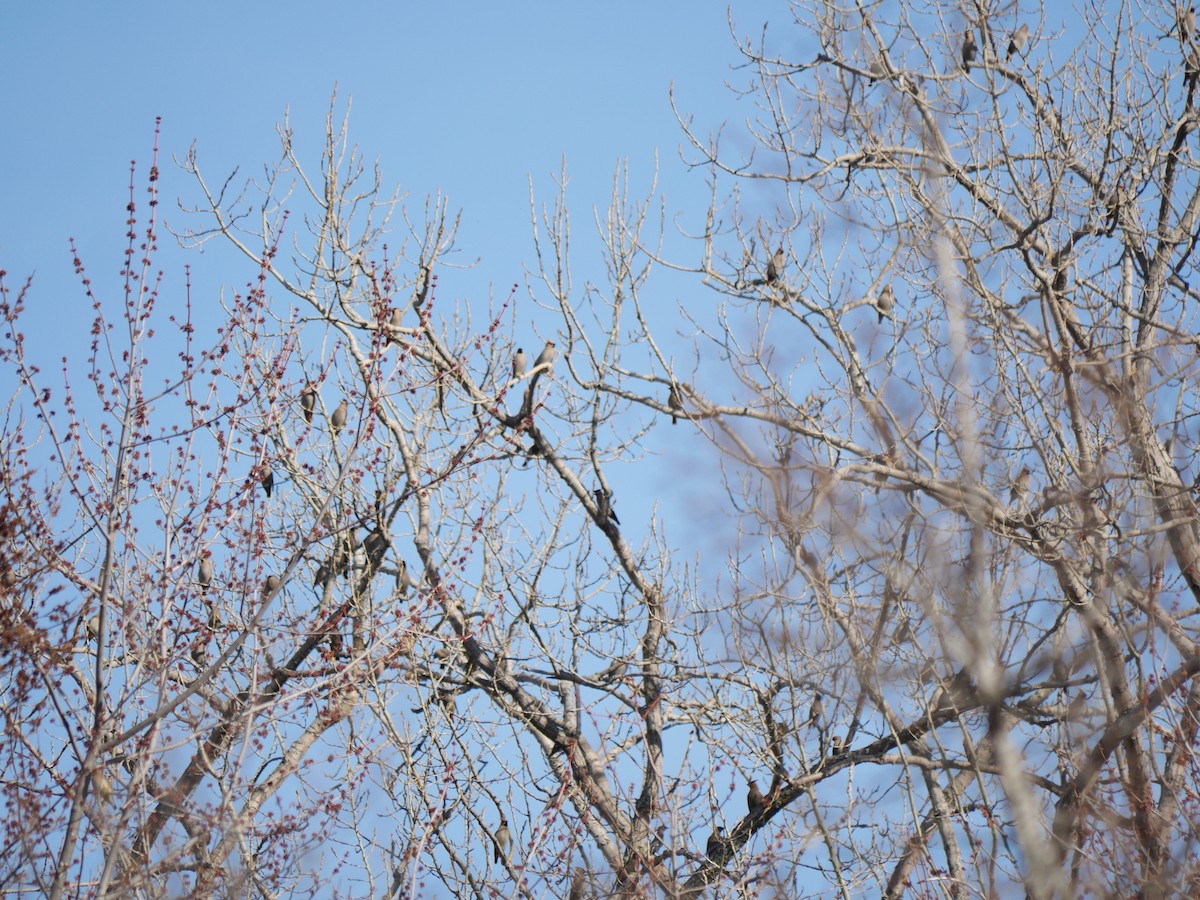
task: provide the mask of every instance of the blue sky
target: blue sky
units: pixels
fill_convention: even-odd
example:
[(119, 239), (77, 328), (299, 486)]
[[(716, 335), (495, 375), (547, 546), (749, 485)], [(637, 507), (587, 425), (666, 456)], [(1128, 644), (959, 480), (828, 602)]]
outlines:
[[(553, 201), (554, 179), (566, 159), (578, 281), (602, 280), (592, 210), (608, 203), (615, 167), (627, 159), (633, 196), (644, 194), (658, 169), (658, 192), (666, 197), (667, 239), (674, 237), (672, 221), (698, 232), (708, 196), (703, 172), (689, 172), (678, 157), (682, 136), (667, 95), (673, 82), (679, 107), (694, 116), (701, 134), (754, 113), (750, 103), (737, 101), (724, 82), (743, 83), (725, 5), (672, 1), (649, 4), (355, 4), (335, 13), (326, 3), (218, 3), (24, 4), (9, 11), (0, 36), (0, 115), (9, 127), (0, 147), (0, 264), (13, 288), (35, 273), (31, 309), (24, 322), (34, 352), (52, 370), (68, 347), (85, 353), (91, 315), (71, 266), (67, 240), (74, 237), (93, 282), (116, 289), (131, 160), (138, 160), (137, 198), (142, 203), (155, 117), (162, 116), (160, 197), (167, 226), (188, 224), (175, 203), (196, 197), (192, 182), (172, 162), (194, 142), (206, 177), (219, 180), (238, 166), (242, 177), (256, 175), (279, 153), (275, 126), (289, 109), (298, 144), (315, 164), (334, 85), (341, 103), (352, 100), (351, 138), (369, 159), (378, 157), (387, 184), (399, 184), (417, 213), (425, 196), (441, 192), (463, 215), (459, 259), (479, 259), (474, 268), (440, 284), (453, 298), (507, 293), (533, 258), (529, 221), (529, 178), (540, 201)], [(165, 270), (163, 302), (181, 296), (184, 262), (191, 262), (195, 298), (243, 286), (251, 275), (244, 264), (227, 272), (213, 258), (183, 254), (164, 232), (158, 262)], [(786, 2), (740, 2), (735, 16), (738, 33), (758, 36), (766, 20), (782, 38), (791, 19)], [(687, 302), (715, 302), (693, 280)], [(650, 491), (635, 516), (648, 515), (661, 491)], [(697, 247), (677, 242), (678, 250), (694, 263)], [(678, 297), (667, 295), (661, 309), (669, 315)], [(635, 492), (626, 489), (622, 510), (630, 510)]]

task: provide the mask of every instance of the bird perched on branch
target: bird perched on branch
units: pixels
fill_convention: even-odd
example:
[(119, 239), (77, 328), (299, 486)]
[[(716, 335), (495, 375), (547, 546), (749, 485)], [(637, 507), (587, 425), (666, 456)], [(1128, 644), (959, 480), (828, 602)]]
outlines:
[(716, 826), (713, 832), (708, 839), (706, 845), (706, 855), (708, 859), (714, 862), (719, 862), (718, 857), (723, 849), (725, 844), (725, 828), (722, 826)]
[(1192, 6), (1185, 10), (1181, 8), (1177, 13), (1178, 27), (1181, 44), (1186, 45), (1190, 43), (1196, 31), (1196, 27), (1197, 21), (1195, 7)]
[(534, 371), (539, 370), (544, 365), (548, 371), (552, 369), (556, 354), (555, 343), (553, 340), (548, 340), (543, 350), (536, 359), (534, 365)]
[(300, 396), (300, 403), (306, 424), (311, 424), (316, 403), (317, 395), (315, 387), (310, 383), (305, 386)]
[(879, 323), (882, 323), (885, 317), (889, 317), (895, 305), (895, 301), (893, 289), (890, 282), (883, 287), (875, 301), (874, 306), (877, 312)]
[(406, 596), (413, 585), (413, 580), (409, 574), (405, 560), (400, 559), (395, 579), (395, 586), (399, 596)]
[(1031, 476), (1031, 472), (1028, 466), (1024, 466), (1013, 480), (1010, 489), (1010, 494), (1009, 499), (1011, 504), (1023, 504), (1030, 485)]
[(262, 595), (265, 599), (279, 588), (281, 581), (278, 575), (269, 575), (265, 580), (262, 591)]
[(754, 780), (751, 780), (748, 785), (747, 794), (747, 803), (749, 814), (752, 816), (758, 815), (765, 807), (765, 803), (764, 796)]
[(668, 407), (672, 412), (672, 425), (677, 424), (677, 417), (674, 413), (681, 413), (683, 410), (683, 403), (681, 394), (677, 385), (672, 383), (669, 391), (668, 400)]
[(962, 66), (966, 74), (970, 74), (971, 68), (970, 64), (977, 58), (978, 52), (978, 47), (975, 36), (972, 30), (968, 30), (964, 35), (961, 52)]
[(269, 499), (271, 496), (274, 484), (274, 478), (272, 469), (268, 468), (260, 483), (264, 490)]
[(820, 727), (821, 721), (824, 712), (822, 695), (819, 693), (814, 693), (814, 698), (810, 707), (809, 717), (803, 725)]
[(785, 263), (785, 259), (783, 247), (781, 245), (776, 251), (768, 262), (766, 274), (766, 279), (767, 283), (773, 284), (781, 278)]
[(348, 407), (347, 401), (344, 397), (330, 417), (330, 428), (335, 436), (339, 433), (346, 424)]
[(511, 835), (506, 818), (502, 817), (501, 823), (494, 836), (494, 862), (498, 863), (507, 855), (511, 842)]
[(207, 594), (209, 587), (212, 583), (214, 572), (212, 561), (210, 557), (204, 556), (199, 562), (197, 568), (197, 581), (203, 594)]
[(1030, 31), (1028, 24), (1022, 24), (1018, 30), (1013, 34), (1008, 45), (1006, 56), (1006, 62), (1011, 60), (1012, 55), (1022, 53), (1029, 37)]
[(526, 372), (527, 362), (526, 356), (522, 348), (518, 348), (512, 362), (512, 377), (515, 379), (520, 378)]
[(611, 494), (601, 489), (597, 488), (593, 492), (594, 497), (597, 508), (597, 516), (599, 521), (603, 524), (606, 520), (610, 519), (615, 523), (619, 525), (620, 521), (612, 507)]

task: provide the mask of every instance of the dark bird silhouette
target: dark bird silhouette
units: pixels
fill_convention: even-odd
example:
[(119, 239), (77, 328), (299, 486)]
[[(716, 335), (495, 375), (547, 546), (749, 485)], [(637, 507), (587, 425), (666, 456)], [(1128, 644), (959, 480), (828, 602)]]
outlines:
[(260, 482), (268, 498), (271, 497), (274, 484), (274, 479), (273, 472), (269, 467)]
[(785, 263), (784, 251), (781, 245), (776, 251), (768, 262), (766, 274), (766, 279), (767, 283), (773, 284), (781, 278)]
[(335, 436), (339, 433), (346, 424), (348, 406), (347, 401), (344, 397), (330, 417), (330, 426), (331, 430)]
[(672, 425), (677, 424), (677, 417), (674, 413), (681, 413), (683, 410), (683, 403), (681, 394), (677, 385), (672, 383), (669, 391), (668, 400), (668, 406), (672, 413)]
[(306, 424), (311, 424), (316, 403), (317, 395), (315, 387), (310, 383), (305, 386), (300, 396), (300, 403)]
[(747, 794), (747, 802), (748, 810), (751, 816), (756, 816), (764, 809), (765, 805), (764, 796), (754, 780), (751, 780), (748, 785)]
[(619, 525), (620, 521), (612, 507), (611, 495), (599, 488), (593, 491), (594, 498), (597, 508), (597, 515), (598, 519), (602, 524), (609, 519)]
[(380, 566), (390, 545), (388, 538), (381, 525), (377, 525), (363, 542), (363, 546), (371, 573), (375, 572)]
[(512, 362), (512, 378), (519, 378), (525, 373), (527, 366), (526, 356), (522, 348), (518, 348)]
[(978, 52), (978, 47), (975, 36), (972, 30), (968, 30), (964, 35), (961, 53), (962, 62), (962, 66), (966, 74), (970, 74), (971, 68), (971, 63), (977, 58)]
[(714, 831), (707, 840), (706, 847), (706, 855), (708, 859), (714, 862), (721, 862), (718, 858), (721, 854), (725, 844), (725, 830), (723, 826), (716, 826)]
[(1013, 34), (1008, 45), (1006, 56), (1006, 62), (1011, 60), (1013, 55), (1022, 53), (1028, 39), (1030, 31), (1028, 24), (1022, 24), (1018, 30)]
[(499, 863), (503, 858), (507, 856), (511, 841), (511, 834), (506, 819), (502, 817), (501, 823), (494, 836), (494, 862)]

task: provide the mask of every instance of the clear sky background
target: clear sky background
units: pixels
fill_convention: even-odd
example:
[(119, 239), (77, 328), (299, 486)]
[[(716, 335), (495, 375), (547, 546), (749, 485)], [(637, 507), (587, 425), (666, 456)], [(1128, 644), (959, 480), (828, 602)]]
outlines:
[[(699, 247), (677, 240), (672, 221), (694, 233), (701, 231), (708, 194), (703, 171), (689, 171), (679, 156), (683, 137), (669, 105), (669, 88), (703, 134), (729, 123), (731, 137), (754, 109), (725, 86), (746, 83), (750, 73), (730, 70), (739, 61), (725, 4), (671, 0), (652, 3), (355, 3), (32, 3), (8, 7), (0, 34), (0, 120), (5, 123), (0, 155), (0, 262), (11, 288), (36, 275), (25, 327), (34, 353), (52, 370), (64, 352), (86, 352), (91, 314), (72, 268), (67, 239), (75, 238), (92, 280), (116, 302), (131, 159), (138, 161), (137, 198), (142, 205), (155, 116), (162, 116), (160, 197), (167, 226), (187, 226), (176, 200), (196, 198), (193, 182), (172, 163), (194, 143), (206, 177), (217, 181), (238, 166), (242, 177), (257, 174), (279, 153), (275, 124), (289, 111), (298, 146), (315, 169), (334, 85), (341, 103), (352, 99), (351, 140), (383, 167), (385, 184), (400, 184), (418, 218), (424, 198), (440, 191), (463, 216), (457, 261), (480, 260), (469, 272), (443, 272), (438, 284), (444, 310), (461, 297), (505, 295), (533, 260), (529, 207), (529, 178), (541, 201), (553, 201), (555, 177), (566, 160), (578, 283), (603, 280), (592, 212), (607, 205), (617, 164), (628, 161), (634, 196), (645, 193), (656, 173), (668, 216), (668, 249), (694, 264)], [(158, 263), (165, 271), (163, 305), (182, 301), (183, 264), (192, 263), (195, 300), (243, 287), (253, 274), (244, 262), (226, 272), (212, 258), (184, 254), (164, 231)], [(739, 2), (733, 13), (737, 34), (759, 37), (766, 22), (774, 45), (788, 51), (791, 17), (785, 0)], [(627, 485), (619, 507), (631, 520), (648, 515), (661, 492)], [(693, 280), (663, 296), (662, 312), (672, 317), (676, 302), (714, 304), (718, 299)], [(768, 219), (774, 200), (765, 193), (759, 200)], [(689, 341), (672, 348), (686, 362)], [(694, 515), (679, 515), (679, 526), (696, 521)]]

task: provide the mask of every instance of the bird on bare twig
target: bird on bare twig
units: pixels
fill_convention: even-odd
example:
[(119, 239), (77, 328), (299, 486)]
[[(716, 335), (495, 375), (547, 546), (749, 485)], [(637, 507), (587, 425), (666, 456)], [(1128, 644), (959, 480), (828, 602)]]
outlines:
[(311, 424), (316, 403), (317, 395), (315, 387), (310, 383), (305, 386), (300, 396), (300, 403), (306, 424)]
[(766, 273), (766, 279), (767, 283), (772, 284), (778, 281), (782, 276), (783, 269), (785, 264), (784, 248), (780, 246), (769, 260)]
[(339, 433), (346, 424), (348, 406), (347, 401), (344, 397), (330, 417), (330, 427), (335, 437)]
[(512, 377), (516, 379), (520, 378), (525, 373), (527, 365), (527, 361), (525, 353), (522, 348), (518, 348), (512, 362)]
[(975, 36), (972, 30), (968, 30), (964, 35), (961, 53), (962, 61), (962, 65), (965, 73), (969, 75), (971, 70), (970, 63), (976, 59), (978, 52), (978, 47)]
[(1008, 45), (1006, 56), (1006, 62), (1011, 60), (1013, 55), (1022, 53), (1029, 37), (1030, 31), (1028, 24), (1022, 24), (1018, 30), (1013, 34)]
[(683, 410), (683, 403), (681, 394), (677, 385), (672, 383), (669, 391), (668, 400), (668, 407), (672, 412), (672, 425), (677, 424), (677, 417), (674, 413), (681, 413)]

